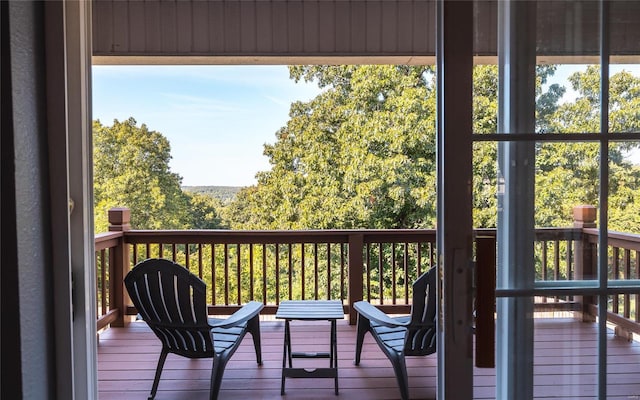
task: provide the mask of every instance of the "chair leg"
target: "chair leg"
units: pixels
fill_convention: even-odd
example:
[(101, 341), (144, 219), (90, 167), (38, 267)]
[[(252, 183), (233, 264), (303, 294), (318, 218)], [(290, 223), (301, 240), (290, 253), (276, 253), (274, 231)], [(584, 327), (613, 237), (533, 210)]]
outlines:
[(361, 357), (362, 348), (365, 334), (370, 330), (370, 322), (368, 318), (361, 316), (363, 315), (358, 314), (357, 321), (357, 327), (356, 346), (355, 359), (354, 364), (359, 365)]
[(150, 395), (147, 400), (153, 400), (156, 394), (157, 389), (159, 382), (161, 374), (168, 352), (163, 348), (159, 358), (156, 370), (155, 376)]
[(251, 334), (253, 341), (258, 365), (262, 365), (261, 344), (261, 338), (260, 329), (259, 316), (257, 315), (250, 319), (247, 324), (247, 331)]
[(390, 354), (389, 358), (393, 366), (397, 381), (400, 391), (402, 400), (409, 400), (408, 379), (405, 360), (405, 358), (403, 354), (394, 353), (396, 354)]
[(216, 400), (219, 393), (225, 366), (229, 358), (223, 352), (224, 356), (217, 356), (213, 358), (213, 363), (211, 376), (210, 391), (210, 400)]

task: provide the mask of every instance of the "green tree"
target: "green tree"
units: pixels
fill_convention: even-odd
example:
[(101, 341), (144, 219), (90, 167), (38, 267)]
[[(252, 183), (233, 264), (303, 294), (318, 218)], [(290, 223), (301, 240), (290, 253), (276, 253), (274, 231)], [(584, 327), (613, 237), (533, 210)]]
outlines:
[(170, 171), (169, 164), (171, 158), (169, 141), (159, 132), (149, 130), (145, 124), (138, 127), (134, 118), (122, 121), (114, 120), (113, 126), (104, 126), (98, 121), (93, 122), (94, 158), (94, 212), (96, 232), (105, 232), (108, 226), (107, 212), (111, 207), (122, 206), (131, 208), (131, 224), (136, 229), (170, 229), (187, 228), (190, 221), (187, 212), (188, 198), (180, 189), (181, 177)]
[(218, 199), (209, 195), (197, 193), (187, 193), (189, 200), (189, 213), (191, 221), (190, 226), (191, 229), (225, 229), (220, 212), (223, 206), (222, 202)]
[(264, 148), (272, 166), (271, 170), (258, 174), (258, 185), (244, 190), (232, 206), (234, 213), (232, 227), (293, 229), (433, 227), (435, 222), (435, 105), (434, 76), (431, 67), (385, 66), (300, 66), (289, 69), (294, 79), (316, 80), (324, 91), (308, 103), (298, 102), (291, 105), (290, 120), (277, 134), (277, 142)]
[[(601, 160), (599, 145), (594, 143), (547, 143), (537, 146), (536, 179), (536, 218), (539, 226), (565, 226), (571, 223), (571, 208), (578, 204), (598, 205), (600, 188), (598, 182)], [(611, 141), (608, 148), (609, 168), (609, 229), (636, 232), (640, 231), (640, 219), (637, 212), (640, 206), (640, 167), (632, 163), (625, 155), (639, 144), (633, 142)], [(571, 88), (576, 94), (576, 100), (559, 104), (544, 118), (545, 131), (557, 133), (573, 133), (600, 132), (600, 67), (590, 66), (583, 71), (573, 73), (569, 78)], [(627, 72), (623, 71), (610, 76), (609, 129), (614, 140), (616, 132), (640, 132), (640, 79)]]

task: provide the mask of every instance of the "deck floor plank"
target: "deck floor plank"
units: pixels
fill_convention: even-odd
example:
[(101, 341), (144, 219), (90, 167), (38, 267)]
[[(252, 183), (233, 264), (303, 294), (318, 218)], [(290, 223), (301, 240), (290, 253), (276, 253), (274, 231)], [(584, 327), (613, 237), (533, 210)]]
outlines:
[[(369, 400), (398, 399), (399, 393), (391, 365), (378, 348), (370, 335), (366, 336), (360, 367), (354, 366), (355, 328), (342, 321), (338, 323), (339, 396), (333, 394), (333, 379), (287, 379), (285, 396), (280, 396), (280, 387), (284, 323), (280, 321), (265, 321), (261, 323), (263, 366), (257, 366), (250, 335), (246, 337), (236, 353), (227, 364), (219, 399), (330, 399)], [(534, 398), (555, 399), (594, 399), (597, 389), (597, 326), (569, 319), (545, 319), (535, 323)], [(161, 344), (143, 322), (134, 322), (123, 328), (110, 328), (99, 334), (98, 357), (98, 387), (100, 400), (146, 399), (152, 384)], [(207, 399), (212, 359), (190, 360), (169, 354), (164, 368), (156, 400)], [(640, 343), (626, 341), (611, 335), (608, 339), (608, 393), (610, 399), (640, 399)], [(436, 378), (437, 358), (435, 354), (427, 357), (407, 357), (407, 364), (411, 399), (434, 399), (436, 395)], [(293, 351), (327, 351), (329, 340), (329, 324), (321, 322), (291, 323)], [(476, 369), (474, 371), (474, 399), (495, 399), (495, 369)], [(329, 360), (313, 360), (295, 359), (294, 366), (310, 367), (327, 365)]]

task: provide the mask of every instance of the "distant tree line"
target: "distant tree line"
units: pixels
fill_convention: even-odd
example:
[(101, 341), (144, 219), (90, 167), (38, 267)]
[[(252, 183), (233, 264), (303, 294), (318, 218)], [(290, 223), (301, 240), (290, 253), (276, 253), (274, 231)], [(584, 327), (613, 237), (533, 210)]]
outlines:
[[(312, 100), (291, 104), (289, 121), (276, 133), (276, 143), (264, 146), (272, 168), (258, 173), (257, 184), (240, 190), (211, 193), (197, 187), (181, 187), (181, 178), (169, 170), (170, 146), (165, 136), (129, 119), (106, 126), (94, 121), (94, 191), (96, 231), (106, 231), (107, 209), (116, 206), (131, 207), (133, 227), (137, 229), (279, 229), (434, 228), (436, 215), (435, 73), (431, 66), (290, 66), (291, 79), (315, 81), (323, 91)], [(598, 205), (598, 173), (600, 166), (598, 143), (552, 143), (536, 144), (535, 218), (537, 226), (565, 226), (571, 223), (571, 207), (580, 204)], [(555, 72), (556, 66), (538, 67), (536, 130), (539, 134), (599, 132), (599, 68), (591, 66), (570, 76), (569, 81), (574, 98), (569, 101), (562, 98), (568, 88), (547, 84)], [(611, 140), (609, 148), (609, 228), (640, 233), (640, 167), (626, 156), (638, 143)], [(479, 227), (496, 227), (497, 147), (496, 143), (476, 142), (473, 154), (474, 179), (473, 184), (474, 226)], [(640, 132), (640, 78), (623, 71), (610, 77), (610, 132)], [(497, 66), (476, 66), (474, 72), (474, 133), (479, 134), (497, 132)]]
[(202, 194), (219, 199), (224, 204), (231, 202), (242, 188), (241, 186), (182, 186), (182, 190), (188, 193)]

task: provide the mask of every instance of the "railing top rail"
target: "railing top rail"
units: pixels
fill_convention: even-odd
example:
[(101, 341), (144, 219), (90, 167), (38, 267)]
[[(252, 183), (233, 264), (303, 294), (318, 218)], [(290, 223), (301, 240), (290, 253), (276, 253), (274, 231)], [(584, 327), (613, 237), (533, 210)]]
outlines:
[[(131, 243), (242, 243), (267, 244), (276, 243), (347, 243), (352, 235), (363, 235), (363, 243), (392, 242), (435, 242), (436, 229), (399, 229), (377, 230), (364, 229), (346, 230), (329, 229), (331, 230), (258, 230), (254, 231), (244, 230), (140, 230), (120, 231), (100, 233), (95, 235), (96, 250), (110, 247), (113, 240), (124, 237), (126, 242)], [(552, 228), (536, 228), (536, 240), (579, 240), (585, 235), (592, 242), (596, 244), (599, 232), (597, 228), (550, 227)], [(609, 245), (636, 250), (640, 250), (640, 234), (610, 231), (608, 237)], [(483, 236), (495, 237), (496, 232), (495, 228), (480, 228), (474, 230), (474, 237)]]
[(95, 235), (95, 246), (94, 250), (99, 251), (114, 247), (118, 245), (118, 239), (123, 236), (122, 232), (108, 232)]
[[(571, 227), (540, 227), (535, 229), (536, 240), (577, 240), (582, 238), (583, 228)], [(496, 236), (496, 228), (474, 228), (474, 237), (479, 237), (483, 236), (494, 237)]]
[[(640, 234), (626, 233), (625, 232), (609, 231), (607, 240), (609, 246), (617, 247), (632, 250), (636, 250), (640, 251)], [(591, 243), (598, 243), (599, 231), (597, 228), (585, 228), (584, 233), (588, 238)]]
[(107, 241), (121, 237), (123, 234), (123, 232), (116, 231), (114, 232), (109, 232), (99, 233), (95, 235), (95, 241), (96, 243), (104, 241)]
[(398, 229), (396, 230), (268, 230), (247, 231), (243, 230), (132, 230), (124, 232), (126, 243), (156, 243), (160, 242), (189, 243), (207, 242), (224, 243), (255, 243), (259, 244), (284, 243), (325, 243), (329, 242), (340, 243), (347, 243), (352, 235), (362, 235), (365, 243), (369, 242), (392, 241), (410, 241), (435, 242), (435, 229)]

